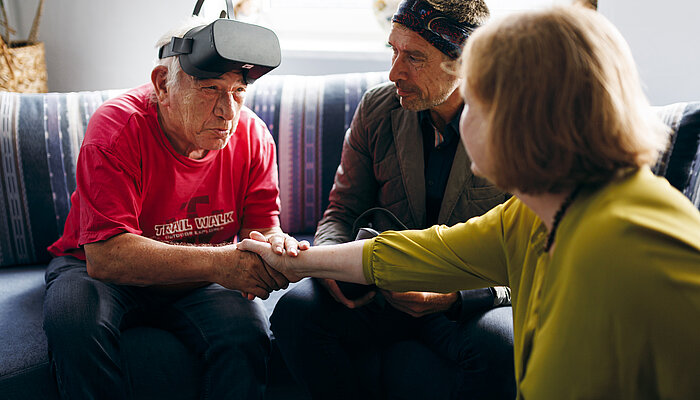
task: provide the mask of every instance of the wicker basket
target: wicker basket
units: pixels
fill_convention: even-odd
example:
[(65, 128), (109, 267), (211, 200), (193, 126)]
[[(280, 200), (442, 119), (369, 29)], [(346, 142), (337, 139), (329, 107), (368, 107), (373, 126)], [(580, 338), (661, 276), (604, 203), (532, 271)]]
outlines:
[(0, 80), (0, 90), (16, 92), (35, 93), (44, 92), (48, 92), (47, 81), (47, 75), (44, 46), (42, 42), (29, 43), (25, 42), (12, 42), (10, 46), (0, 39)]
[(43, 7), (43, 0), (40, 0), (31, 30), (27, 41), (9, 41), (11, 31), (2, 1), (2, 24), (5, 28), (4, 39), (0, 36), (0, 90), (29, 93), (48, 92), (44, 45), (37, 40), (39, 23)]

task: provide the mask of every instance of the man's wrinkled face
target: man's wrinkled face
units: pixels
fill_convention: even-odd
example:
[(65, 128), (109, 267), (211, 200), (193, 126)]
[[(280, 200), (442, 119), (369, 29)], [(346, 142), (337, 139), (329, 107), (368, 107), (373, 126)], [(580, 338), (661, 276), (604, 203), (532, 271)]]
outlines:
[(455, 91), (459, 84), (459, 79), (443, 70), (440, 64), (451, 59), (433, 46), (417, 33), (398, 24), (394, 24), (389, 36), (388, 43), (393, 52), (392, 59), (392, 66), (388, 78), (395, 84), (402, 107), (408, 110), (415, 111), (426, 110), (441, 104)]
[(227, 144), (238, 123), (246, 92), (247, 86), (242, 77), (241, 73), (232, 71), (215, 78), (204, 79), (196, 78), (182, 73), (180, 84), (171, 91), (169, 98), (169, 109), (166, 115), (168, 120), (164, 122), (164, 129), (173, 142), (174, 135), (174, 145), (180, 153), (180, 148), (184, 149), (184, 155), (200, 152), (223, 149)]

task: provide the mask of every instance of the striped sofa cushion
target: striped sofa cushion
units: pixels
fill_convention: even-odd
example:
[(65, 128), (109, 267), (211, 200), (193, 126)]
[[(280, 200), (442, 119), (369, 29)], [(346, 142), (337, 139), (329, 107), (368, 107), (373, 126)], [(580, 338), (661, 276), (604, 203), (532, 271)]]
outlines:
[(665, 176), (670, 183), (690, 199), (696, 207), (700, 210), (700, 101), (691, 103), (677, 103), (657, 108), (657, 111), (664, 122), (672, 128), (669, 146), (666, 151), (660, 158), (655, 168), (657, 175)]
[(45, 248), (60, 236), (70, 205), (69, 195), (75, 190), (75, 164), (88, 119), (101, 103), (118, 92), (112, 91), (92, 92), (35, 94), (23, 94), (0, 92), (0, 210), (0, 266), (35, 263), (49, 260), (49, 255)]
[(252, 85), (245, 103), (265, 121), (277, 144), (280, 176), (281, 216), (282, 228), (288, 232), (314, 234), (317, 222), (328, 204), (328, 194), (331, 188), (336, 169), (339, 164), (344, 135), (350, 124), (357, 105), (366, 89), (387, 80), (389, 75), (384, 72), (316, 76), (267, 76)]
[[(24, 94), (0, 92), (0, 266), (46, 262), (51, 258), (45, 248), (60, 236), (70, 207), (70, 195), (75, 189), (75, 165), (88, 120), (99, 104), (122, 91), (75, 92), (72, 93)], [(283, 230), (295, 233), (313, 233), (318, 219), (327, 205), (327, 198), (340, 157), (343, 137), (362, 95), (367, 88), (387, 79), (387, 72), (343, 74), (316, 77), (267, 75), (250, 87), (246, 103), (266, 122), (278, 145)]]

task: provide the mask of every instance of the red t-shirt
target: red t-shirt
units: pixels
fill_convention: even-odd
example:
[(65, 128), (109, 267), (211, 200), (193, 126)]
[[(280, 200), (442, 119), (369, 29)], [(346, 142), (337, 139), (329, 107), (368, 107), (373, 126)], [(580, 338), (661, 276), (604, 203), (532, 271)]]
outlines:
[(104, 103), (90, 118), (77, 163), (77, 188), (71, 198), (71, 206), (62, 237), (47, 249), (55, 256), (72, 255), (84, 260), (83, 244), (105, 240), (124, 231), (162, 241), (212, 244), (233, 241), (241, 228), (265, 229), (279, 225), (279, 192), (274, 140), (263, 122), (249, 109), (243, 107), (237, 128), (224, 149), (210, 152), (200, 160), (191, 159), (176, 152), (160, 127), (157, 117), (157, 106), (150, 101), (153, 90), (150, 84), (136, 88)]

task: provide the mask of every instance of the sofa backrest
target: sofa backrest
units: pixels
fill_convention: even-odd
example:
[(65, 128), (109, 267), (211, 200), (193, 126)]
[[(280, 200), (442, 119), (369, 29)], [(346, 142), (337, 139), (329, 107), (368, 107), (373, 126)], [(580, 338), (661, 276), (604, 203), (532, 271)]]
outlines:
[(280, 186), (282, 228), (287, 232), (313, 234), (318, 221), (328, 204), (328, 197), (340, 159), (343, 139), (359, 102), (366, 89), (388, 80), (388, 72), (376, 72), (314, 76), (270, 75), (262, 78), (252, 85), (246, 99), (246, 105), (265, 121), (277, 144)]
[(700, 209), (700, 102), (685, 103), (683, 102), (656, 108), (658, 115), (671, 129), (669, 145), (656, 164), (653, 171), (658, 175), (663, 176), (676, 188), (689, 198), (698, 209)]
[(45, 248), (59, 236), (70, 205), (69, 196), (75, 188), (75, 164), (87, 121), (98, 106), (114, 93), (106, 92), (95, 92), (34, 94), (0, 93), (0, 156), (2, 160), (0, 170), (0, 248), (0, 266), (41, 262), (50, 258)]
[[(89, 118), (101, 103), (120, 91), (34, 94), (0, 93), (0, 266), (48, 262), (50, 257), (45, 248), (60, 236), (70, 207), (70, 195), (75, 189), (75, 166), (80, 146)], [(367, 88), (387, 80), (387, 72), (318, 76), (265, 76), (250, 87), (246, 104), (266, 122), (277, 144), (282, 208), (281, 222), (284, 230), (293, 233), (313, 233), (328, 203), (328, 196), (340, 158), (343, 138), (363, 93)], [(655, 168), (656, 173), (665, 176), (700, 208), (700, 103), (678, 103), (656, 109), (673, 131), (671, 144)]]
[[(75, 168), (80, 147), (89, 118), (102, 102), (122, 91), (121, 90), (65, 93), (29, 94), (0, 92), (0, 266), (46, 262), (51, 258), (45, 248), (61, 235), (70, 206), (70, 196), (76, 187)], [(339, 163), (343, 138), (362, 95), (367, 88), (387, 80), (387, 72), (375, 72), (306, 77), (266, 75), (249, 88), (246, 104), (265, 121), (277, 144), (282, 208), (281, 220), (284, 231), (296, 233), (314, 233), (317, 222), (327, 205), (334, 174)]]

